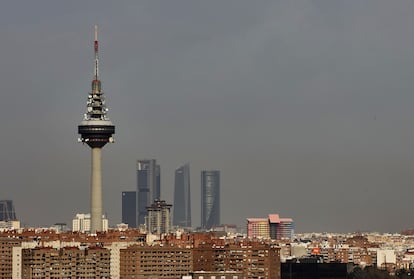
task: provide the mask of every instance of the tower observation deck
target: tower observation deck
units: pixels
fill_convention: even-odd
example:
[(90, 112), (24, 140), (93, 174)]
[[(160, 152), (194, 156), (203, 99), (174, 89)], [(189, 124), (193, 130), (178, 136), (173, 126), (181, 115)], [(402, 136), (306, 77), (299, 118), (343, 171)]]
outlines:
[(109, 119), (107, 115), (108, 108), (106, 107), (104, 94), (102, 91), (101, 81), (99, 79), (98, 33), (96, 25), (95, 27), (94, 54), (95, 54), (94, 67), (94, 77), (92, 81), (92, 87), (91, 91), (88, 95), (86, 106), (86, 112), (84, 115), (84, 119), (78, 127), (78, 132), (80, 135), (79, 141), (88, 145), (92, 151), (92, 162), (91, 185), (91, 233), (95, 233), (98, 231), (102, 231), (102, 186), (101, 163), (101, 150), (104, 145), (109, 142), (113, 142), (112, 136), (115, 132), (115, 127)]

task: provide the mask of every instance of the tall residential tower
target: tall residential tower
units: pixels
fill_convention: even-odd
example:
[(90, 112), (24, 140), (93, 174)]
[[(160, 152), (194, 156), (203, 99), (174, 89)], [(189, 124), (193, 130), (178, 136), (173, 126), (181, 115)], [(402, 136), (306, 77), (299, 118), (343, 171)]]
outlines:
[(172, 206), (171, 204), (167, 204), (164, 200), (156, 200), (150, 205), (152, 206), (147, 207), (148, 215), (146, 222), (147, 233), (156, 234), (162, 234), (170, 232), (171, 224), (170, 210)]
[(191, 227), (191, 204), (190, 197), (191, 199), (190, 190), (190, 168), (189, 164), (186, 164), (176, 169), (175, 174), (174, 196), (173, 219), (173, 225), (183, 227)]
[(115, 127), (107, 116), (107, 109), (99, 78), (99, 68), (98, 45), (97, 26), (95, 26), (94, 55), (94, 77), (92, 81), (92, 88), (88, 96), (86, 107), (86, 113), (82, 122), (78, 127), (78, 132), (81, 136), (79, 140), (80, 141), (87, 144), (91, 149), (92, 160), (91, 167), (91, 224), (91, 233), (95, 233), (98, 231), (102, 231), (102, 184), (101, 161), (101, 151), (104, 145), (109, 142), (113, 142), (112, 136), (115, 132)]
[(210, 171), (202, 171), (201, 174), (201, 228), (205, 229), (209, 229), (220, 224), (220, 171), (216, 170)]

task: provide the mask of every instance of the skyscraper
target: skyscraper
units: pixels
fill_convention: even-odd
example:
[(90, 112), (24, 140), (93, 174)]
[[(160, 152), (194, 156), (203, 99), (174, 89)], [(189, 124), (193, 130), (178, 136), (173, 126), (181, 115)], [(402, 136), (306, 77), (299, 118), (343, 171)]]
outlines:
[(216, 170), (210, 171), (202, 171), (201, 174), (201, 227), (204, 229), (209, 229), (220, 224), (220, 171)]
[(14, 207), (13, 202), (12, 200), (0, 200), (0, 221), (13, 221), (17, 220)]
[(186, 164), (176, 169), (175, 174), (174, 196), (173, 219), (173, 225), (183, 227), (191, 227), (191, 219), (190, 182), (190, 168), (189, 164)]
[(145, 218), (148, 214), (147, 211), (147, 207), (151, 206), (152, 202), (155, 200), (160, 200), (160, 166), (156, 164), (156, 159), (151, 159), (149, 160), (137, 160), (137, 174), (136, 209), (137, 214), (136, 217), (137, 221), (135, 226), (138, 226), (145, 223)]
[[(0, 200), (0, 229), (19, 229), (20, 227), (20, 221), (17, 220), (13, 202), (12, 200)], [(1, 271), (0, 274), (1, 276)]]
[(95, 233), (98, 231), (102, 231), (102, 185), (101, 160), (102, 148), (109, 142), (113, 142), (112, 136), (115, 132), (115, 127), (106, 115), (108, 110), (105, 104), (105, 99), (103, 94), (99, 77), (98, 37), (97, 26), (95, 26), (94, 54), (95, 54), (94, 67), (94, 77), (92, 81), (92, 87), (88, 97), (84, 119), (78, 127), (78, 132), (81, 136), (79, 140), (80, 142), (85, 143), (91, 148), (91, 157), (92, 161), (91, 168), (91, 194), (90, 199), (91, 213), (91, 233)]
[(128, 224), (129, 229), (130, 228), (136, 228), (136, 192), (134, 191), (124, 191), (126, 192), (122, 192), (122, 223)]

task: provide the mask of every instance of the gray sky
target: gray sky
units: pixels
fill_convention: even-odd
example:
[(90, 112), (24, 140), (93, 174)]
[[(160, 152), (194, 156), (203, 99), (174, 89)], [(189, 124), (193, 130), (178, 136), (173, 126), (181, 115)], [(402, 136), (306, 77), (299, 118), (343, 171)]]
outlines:
[(112, 224), (120, 222), (121, 191), (134, 190), (136, 182), (135, 161), (141, 158), (156, 158), (162, 169), (162, 198), (172, 203), (174, 170), (183, 163), (191, 162), (193, 225), (200, 225), (200, 170), (205, 169), (220, 169), (222, 178), (222, 222), (244, 225), (247, 217), (264, 217), (270, 212), (294, 218), (297, 231), (398, 231), (413, 226), (411, 209), (414, 186), (414, 0), (332, 0), (256, 1), (246, 0), (172, 1), (4, 1), (0, 10), (0, 115), (3, 125), (0, 152), (1, 199), (14, 199), (17, 215), (25, 224), (50, 225), (56, 222), (69, 222), (76, 213), (89, 211), (90, 150), (77, 142), (77, 126), (82, 119), (93, 73), (93, 25), (98, 23), (100, 30), (101, 77), (110, 112), (109, 116), (116, 126), (116, 143), (105, 147), (103, 155), (104, 178), (104, 207)]

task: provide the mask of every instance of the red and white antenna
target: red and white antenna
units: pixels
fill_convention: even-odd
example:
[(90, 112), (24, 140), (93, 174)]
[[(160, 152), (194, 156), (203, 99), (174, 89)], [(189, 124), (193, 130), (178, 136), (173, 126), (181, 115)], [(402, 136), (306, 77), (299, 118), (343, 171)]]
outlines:
[(95, 38), (94, 43), (95, 61), (94, 78), (96, 80), (100, 79), (99, 78), (99, 65), (98, 48), (98, 27), (99, 26), (95, 25)]

